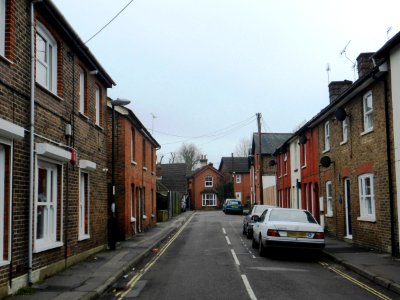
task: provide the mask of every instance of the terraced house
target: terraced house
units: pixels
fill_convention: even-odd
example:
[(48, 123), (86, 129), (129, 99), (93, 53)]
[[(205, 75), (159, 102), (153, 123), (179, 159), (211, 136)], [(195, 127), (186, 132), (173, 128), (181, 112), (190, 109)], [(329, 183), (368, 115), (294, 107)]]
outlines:
[(113, 81), (51, 1), (0, 0), (0, 297), (8, 294), (54, 273), (68, 265), (106, 247), (108, 210), (107, 187), (107, 153), (105, 129), (107, 88), (113, 87)]

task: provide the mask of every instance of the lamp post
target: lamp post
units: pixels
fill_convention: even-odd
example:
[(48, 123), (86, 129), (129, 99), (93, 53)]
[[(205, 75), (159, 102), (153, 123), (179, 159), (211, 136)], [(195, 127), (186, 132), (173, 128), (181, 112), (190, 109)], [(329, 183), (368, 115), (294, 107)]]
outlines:
[(115, 100), (111, 100), (112, 112), (112, 160), (111, 164), (112, 182), (111, 181), (112, 191), (111, 199), (110, 216), (108, 229), (109, 231), (109, 246), (110, 250), (115, 250), (116, 244), (117, 225), (116, 212), (115, 186), (115, 126), (115, 106), (124, 106), (128, 105), (131, 101), (119, 98)]

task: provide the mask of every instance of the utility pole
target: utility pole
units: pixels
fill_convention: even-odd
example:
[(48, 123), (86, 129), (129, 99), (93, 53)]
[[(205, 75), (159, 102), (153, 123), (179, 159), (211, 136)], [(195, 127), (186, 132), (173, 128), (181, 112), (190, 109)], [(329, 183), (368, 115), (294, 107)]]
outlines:
[(258, 163), (259, 173), (258, 171), (259, 189), (259, 196), (260, 194), (259, 202), (260, 204), (264, 204), (263, 197), (263, 193), (262, 174), (262, 166), (263, 168), (262, 159), (262, 147), (261, 140), (262, 142), (261, 135), (261, 113), (257, 113), (256, 116), (257, 114), (258, 133), (258, 142), (259, 146), (258, 157), (259, 155)]

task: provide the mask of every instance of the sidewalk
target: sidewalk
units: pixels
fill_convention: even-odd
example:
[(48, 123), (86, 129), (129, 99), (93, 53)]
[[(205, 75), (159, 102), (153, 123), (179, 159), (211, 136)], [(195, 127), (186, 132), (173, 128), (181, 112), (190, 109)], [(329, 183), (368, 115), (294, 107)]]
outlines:
[[(63, 300), (80, 299), (96, 299), (106, 291), (119, 279), (128, 272), (164, 240), (184, 224), (194, 212), (188, 211), (178, 216), (173, 218), (166, 222), (160, 222), (154, 227), (144, 233), (139, 234), (129, 241), (122, 241), (114, 251), (104, 251), (57, 274), (39, 285), (32, 286), (36, 291), (33, 295), (10, 297), (14, 299), (36, 299), (40, 300), (53, 299)], [(373, 252), (326, 236), (326, 246), (323, 253), (333, 261), (382, 286), (400, 294), (400, 259), (393, 259), (390, 255)]]
[(352, 271), (378, 284), (399, 294), (400, 294), (400, 259), (392, 258), (390, 254), (377, 253), (366, 249), (354, 246), (346, 242), (337, 240), (326, 236), (326, 245), (324, 252), (330, 259)]
[(120, 242), (116, 250), (112, 251), (107, 250), (96, 254), (87, 260), (79, 263), (51, 277), (39, 285), (32, 285), (36, 292), (32, 295), (26, 296), (15, 296), (10, 298), (15, 299), (38, 299), (42, 300), (51, 299), (65, 300), (78, 299), (96, 299), (106, 291), (119, 279), (128, 272), (154, 249), (173, 233), (183, 225), (193, 213), (193, 211), (187, 211), (165, 222), (160, 222), (154, 227), (143, 233), (140, 233), (131, 240)]

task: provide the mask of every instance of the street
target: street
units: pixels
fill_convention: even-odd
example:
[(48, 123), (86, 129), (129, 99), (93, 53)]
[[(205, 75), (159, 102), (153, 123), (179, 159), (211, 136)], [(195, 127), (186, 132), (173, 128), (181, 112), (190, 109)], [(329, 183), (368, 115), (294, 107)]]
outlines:
[(220, 211), (196, 212), (188, 222), (173, 238), (158, 249), (154, 249), (154, 255), (118, 282), (102, 299), (265, 299), (395, 299), (398, 295), (367, 281), (318, 255), (293, 251), (276, 251), (264, 258), (260, 257), (255, 249), (251, 249), (251, 241), (242, 234), (242, 216), (226, 215)]

